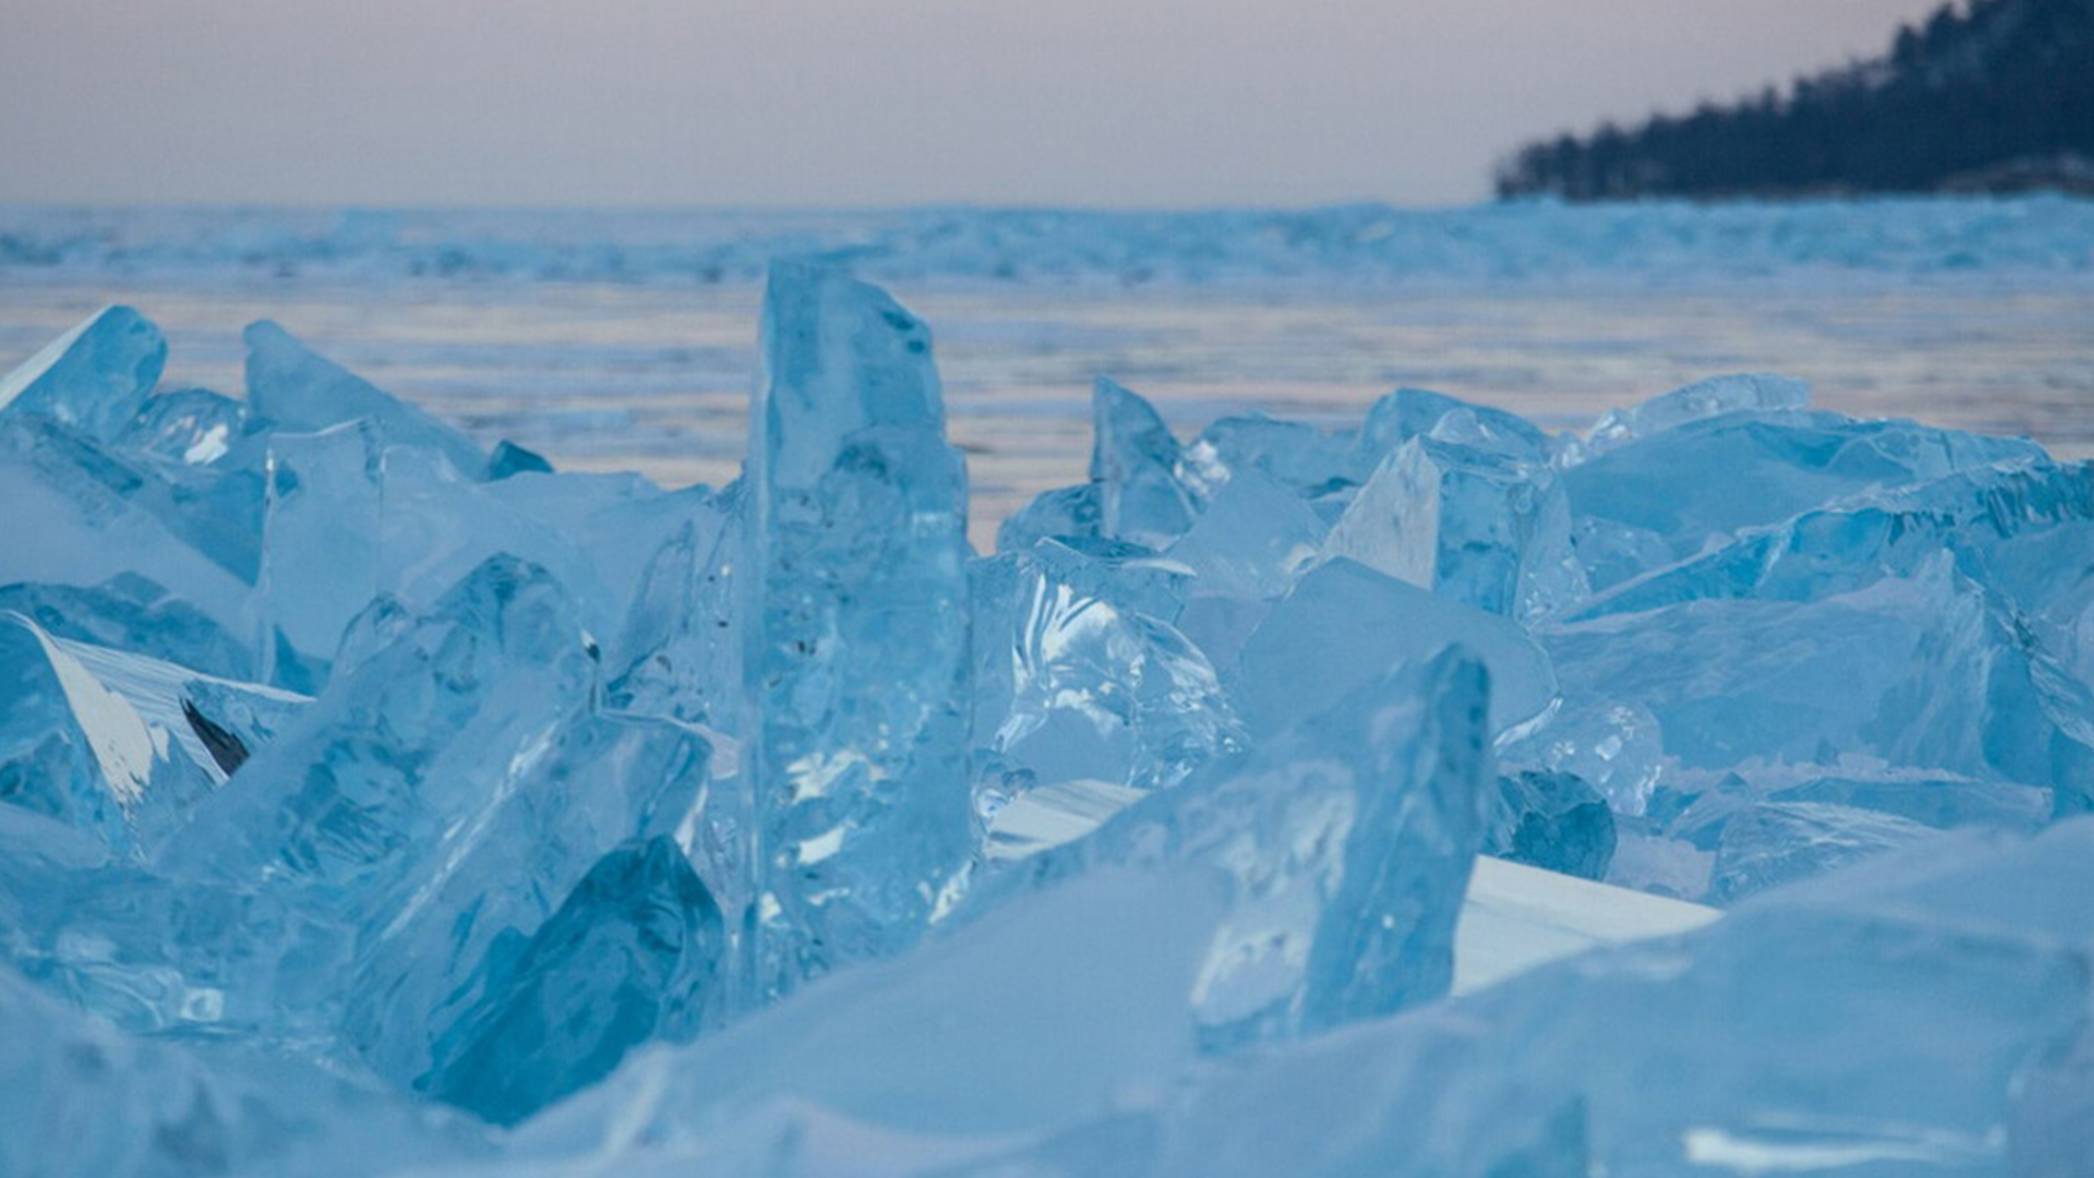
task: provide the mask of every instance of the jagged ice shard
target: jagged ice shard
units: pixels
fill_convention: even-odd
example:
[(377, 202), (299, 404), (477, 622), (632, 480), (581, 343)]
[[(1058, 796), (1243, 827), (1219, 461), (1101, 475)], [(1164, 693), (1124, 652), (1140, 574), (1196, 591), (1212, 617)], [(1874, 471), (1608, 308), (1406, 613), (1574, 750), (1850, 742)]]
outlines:
[(944, 435), (944, 410), (927, 328), (882, 292), (820, 262), (780, 263), (771, 271), (763, 312), (762, 369), (752, 403), (743, 570), (746, 579), (744, 769), (754, 801), (764, 891), (757, 917), (758, 986), (777, 992), (853, 960), (892, 953), (912, 941), (960, 878), (972, 845), (965, 708), (968, 665), (964, 464)]
[(1095, 385), (1091, 469), (1003, 521), (997, 553), (974, 557), (963, 538), (967, 493), (923, 323), (828, 260), (773, 269), (743, 478), (718, 489), (565, 471), (513, 442), (493, 446), (385, 393), (266, 323), (248, 329), (245, 397), (159, 385), (165, 343), (135, 311), (101, 311), (0, 383), (0, 877), (0, 1173), (145, 1175), (682, 1173), (1557, 1176), (1800, 1173), (2081, 1175), (2094, 1151), (2094, 1037), (2087, 1032), (2094, 791), (2094, 466), (2055, 461), (2031, 443), (1809, 409), (1804, 386), (1775, 376), (1716, 377), (1555, 435), (1505, 410), (1399, 388), (1350, 424), (1226, 416), (1182, 442), (1135, 390)]

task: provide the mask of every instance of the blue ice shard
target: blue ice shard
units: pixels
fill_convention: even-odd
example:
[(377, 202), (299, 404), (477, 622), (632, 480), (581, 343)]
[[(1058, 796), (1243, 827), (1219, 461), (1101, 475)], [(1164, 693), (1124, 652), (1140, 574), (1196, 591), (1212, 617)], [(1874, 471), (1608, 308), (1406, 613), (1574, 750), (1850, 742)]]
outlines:
[[(1712, 538), (1725, 539), (1744, 528), (1775, 523), (1847, 495), (1929, 481), (1956, 472), (2008, 462), (2047, 462), (2041, 448), (2026, 440), (1978, 436), (1901, 421), (1860, 421), (1825, 412), (1788, 412), (1777, 414), (1731, 414), (1692, 421), (1624, 444), (1565, 470), (1564, 481), (1574, 517), (1661, 538), (1673, 560), (1697, 555)], [(1724, 471), (1724, 478), (1709, 478), (1709, 471)]]
[(1425, 390), (1401, 388), (1381, 398), (1370, 409), (1358, 434), (1354, 461), (1361, 482), (1396, 449), (1413, 438), (1430, 437), (1463, 445), (1517, 462), (1538, 465), (1550, 462), (1557, 448), (1546, 433), (1514, 413)]
[(1019, 853), (1036, 838), (1020, 812), (996, 813), (1032, 789), (1089, 790), (1124, 799), (1177, 786), (1206, 764), (1241, 748), (1244, 733), (1208, 659), (1167, 622), (1144, 609), (1142, 582), (1123, 583), (1103, 562), (1055, 540), (1042, 540), (1031, 552), (1002, 554), (974, 565), (974, 751), (977, 809), (997, 819), (991, 834), (990, 856)]
[(1179, 475), (1180, 445), (1155, 409), (1140, 396), (1108, 379), (1099, 378), (1093, 392), (1093, 444), (1089, 476), (1097, 490), (1100, 532), (1103, 536), (1160, 549), (1190, 528), (1200, 505)]
[(2045, 652), (1993, 595), (1955, 568), (1952, 553), (1937, 552), (1908, 576), (1885, 576), (1855, 590), (1806, 601), (1705, 599), (1563, 626), (1544, 635), (1563, 686), (1567, 717), (1632, 705), (1654, 715), (1680, 789), (1696, 778), (1736, 771), (1770, 788), (1797, 780), (1784, 766), (1815, 766), (1819, 777), (1853, 768), (1905, 770), (2053, 790), (2058, 811), (2072, 813), (2094, 803), (2094, 740), (2087, 689)]
[(240, 789), (215, 793), (180, 840), (163, 851), (162, 862), (184, 875), (291, 889), (317, 910), (360, 922), (385, 920), (428, 882), (424, 875), (437, 863), (457, 858), (516, 789), (520, 776), (549, 748), (561, 722), (587, 700), (594, 670), (569, 597), (543, 570), (503, 556), (489, 560), (456, 586), (429, 615), (415, 620), (347, 675), (335, 679), (299, 720), (251, 758), (242, 770)]
[(96, 440), (113, 441), (130, 423), (158, 381), (166, 361), (167, 344), (158, 328), (133, 308), (110, 306), (97, 311), (0, 379), (0, 413), (42, 416)]
[(498, 1124), (512, 1124), (610, 1073), (629, 1049), (661, 1033), (697, 1029), (708, 1001), (717, 1003), (724, 936), (720, 910), (673, 840), (659, 837), (616, 849), (595, 864), (534, 936), (511, 934), (496, 943), (458, 1001), (461, 1008), (435, 1040), (436, 1065), (416, 1082), (416, 1088)]
[(263, 320), (249, 325), (243, 334), (247, 349), (245, 379), (249, 411), (273, 428), (293, 432), (318, 432), (358, 420), (370, 422), (385, 445), (417, 445), (442, 453), (458, 474), (475, 479), (486, 469), (487, 457), (463, 433), (383, 391), (344, 368), (312, 352), (275, 322)]
[[(2086, 1138), (2057, 1116), (2074, 1102), (2074, 1041), (2085, 1032), (2087, 907), (2063, 898), (2084, 875), (2094, 825), (2083, 821), (2021, 848), (1967, 845), (1759, 900), (1689, 935), (1595, 951), (1421, 1011), (1244, 1059), (1189, 1080), (1119, 1143), (1149, 1158), (1138, 1172), (1179, 1174), (1354, 1173), (1533, 1175), (1839, 1172), (1897, 1174), (2071, 1173), (2084, 1159)], [(1113, 1155), (1076, 1152), (1064, 1172), (1083, 1172)], [(2051, 881), (2031, 904), (2028, 880)]]
[(1221, 418), (1209, 425), (1178, 459), (1183, 482), (1201, 497), (1211, 496), (1236, 475), (1253, 470), (1309, 502), (1337, 498), (1365, 477), (1356, 460), (1356, 441), (1353, 430), (1324, 430), (1308, 423), (1276, 419), (1259, 413)]
[(1328, 554), (1343, 556), (1489, 613), (1530, 621), (1561, 611), (1587, 594), (1585, 577), (1572, 550), (1569, 502), (1549, 467), (1430, 437), (1416, 437), (1396, 448), (1361, 487), (1325, 542)]
[(540, 454), (504, 439), (498, 443), (489, 457), (486, 470), (486, 481), (498, 481), (522, 473), (553, 473), (552, 464)]
[(1588, 879), (1604, 879), (1615, 850), (1617, 834), (1614, 816), (1603, 796), (1574, 774), (1527, 769), (1501, 775), (1483, 853)]
[(204, 388), (186, 388), (164, 391), (148, 399), (112, 443), (121, 452), (142, 456), (173, 467), (206, 467), (229, 455), (245, 429), (245, 407), (239, 402)]
[(291, 723), (307, 702), (301, 697), (218, 679), (140, 655), (55, 637), (20, 614), (0, 614), (0, 753), (0, 800), (50, 815), (100, 837), (113, 853), (144, 859), (186, 824), (194, 807), (216, 790), (254, 751)]
[(1737, 413), (1775, 414), (1809, 408), (1810, 387), (1804, 382), (1772, 374), (1747, 373), (1708, 378), (1668, 392), (1628, 408), (1608, 411), (1591, 427), (1576, 454), (1581, 460), (1686, 424)]
[(138, 653), (221, 678), (237, 678), (251, 674), (256, 663), (247, 646), (193, 605), (169, 594), (165, 588), (142, 576), (123, 572), (98, 585), (80, 586), (18, 582), (0, 587), (0, 614), (20, 614), (52, 636)]
[(743, 527), (742, 486), (738, 481), (718, 495), (692, 504), (682, 524), (648, 562), (612, 652), (607, 699), (613, 706), (707, 725), (730, 733), (740, 726), (742, 634), (738, 628), (736, 568), (741, 564)]
[(1809, 878), (1880, 854), (1916, 845), (1939, 835), (1938, 830), (1891, 814), (1832, 804), (1794, 801), (1761, 803), (1727, 819), (1723, 825), (1712, 873), (1710, 899), (1726, 905), (1768, 888)]
[(1044, 492), (999, 524), (996, 547), (999, 552), (1024, 551), (1043, 539), (1099, 538), (1103, 535), (1100, 517), (1099, 488), (1089, 482), (1075, 486), (1055, 489)]
[(256, 539), (244, 519), (227, 519), (202, 509), (153, 470), (124, 461), (98, 444), (48, 420), (29, 415), (0, 415), (0, 502), (7, 503), (13, 528), (0, 559), (0, 585), (28, 582), (89, 588), (126, 574), (145, 577), (230, 632), (238, 632), (254, 568)]
[[(659, 720), (592, 713), (572, 716), (512, 763), (471, 825), (450, 838), (414, 893), (394, 910), (374, 906), (364, 914), (356, 964), (347, 976), (348, 1007), (342, 1023), (348, 1040), (374, 1072), (405, 1087), (452, 1068), (478, 1034), (455, 1031), (461, 1020), (498, 1020), (521, 999), (526, 980), (511, 969), (514, 948), (529, 941), (558, 941), (599, 911), (605, 896), (578, 902), (587, 874), (603, 868), (604, 858), (621, 846), (656, 840), (682, 864), (685, 853), (673, 839), (687, 840), (713, 880), (703, 893), (745, 898), (751, 890), (739, 845), (716, 848), (705, 840), (705, 823), (717, 814), (739, 816), (739, 798), (715, 787), (709, 744), (685, 726)], [(550, 1074), (578, 1065), (581, 1047), (546, 1043), (531, 1048)], [(714, 970), (724, 964), (716, 930), (690, 969)], [(579, 908), (567, 916), (567, 932), (551, 931), (563, 896)], [(469, 1087), (490, 1082), (461, 1075), (453, 1078)], [(552, 1058), (565, 1048), (577, 1051), (577, 1059)], [(656, 865), (637, 878), (657, 882)]]
[(1423, 660), (1456, 643), (1473, 652), (1490, 669), (1490, 721), (1493, 733), (1503, 733), (1543, 715), (1556, 696), (1556, 681), (1547, 656), (1517, 624), (1428, 592), (1341, 557), (1312, 570), (1257, 626), (1225, 681), (1255, 736), (1274, 734), (1331, 707), (1346, 694), (1380, 678), (1391, 666)]
[(1216, 1052), (1372, 1017), (1445, 994), (1451, 979), (1454, 924), (1493, 800), (1487, 721), (1488, 676), (1480, 663), (1457, 651), (1385, 672), (1236, 761), (1219, 762), (1190, 784), (1138, 801), (1086, 836), (1006, 865), (983, 882), (966, 912), (986, 911), (1008, 892), (1117, 864), (1204, 863), (1222, 872), (1229, 904), (1189, 997), (1203, 1046)]
[(945, 440), (943, 406), (926, 327), (882, 292), (821, 263), (799, 262), (774, 266), (764, 305), (762, 374), (754, 395), (747, 479), (744, 772), (756, 799), (766, 888), (759, 985), (774, 991), (850, 960), (889, 952), (913, 940), (972, 850), (968, 770), (965, 477), (961, 456)]
[(1233, 663), (1247, 636), (1320, 557), (1327, 526), (1313, 505), (1254, 466), (1235, 472), (1213, 496), (1192, 527), (1166, 552), (1166, 558), (1191, 576), (1179, 593), (1184, 606), (1177, 616), (1179, 628), (1219, 666)]

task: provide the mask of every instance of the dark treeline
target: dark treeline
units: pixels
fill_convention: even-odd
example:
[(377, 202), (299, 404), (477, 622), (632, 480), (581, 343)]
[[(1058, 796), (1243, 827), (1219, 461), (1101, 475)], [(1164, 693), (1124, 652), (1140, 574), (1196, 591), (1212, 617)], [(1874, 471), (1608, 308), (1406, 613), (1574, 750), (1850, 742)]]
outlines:
[(1499, 167), (1495, 182), (1500, 197), (1550, 193), (1578, 201), (1664, 195), (1696, 197), (2094, 185), (2087, 159), (2094, 156), (2094, 0), (1973, 0), (1967, 9), (1946, 5), (1921, 25), (1901, 27), (1887, 56), (1796, 80), (1785, 95), (1773, 88), (1726, 108), (1707, 103), (1687, 117), (1659, 115), (1630, 130), (1608, 124), (1583, 139), (1569, 135), (1527, 145)]

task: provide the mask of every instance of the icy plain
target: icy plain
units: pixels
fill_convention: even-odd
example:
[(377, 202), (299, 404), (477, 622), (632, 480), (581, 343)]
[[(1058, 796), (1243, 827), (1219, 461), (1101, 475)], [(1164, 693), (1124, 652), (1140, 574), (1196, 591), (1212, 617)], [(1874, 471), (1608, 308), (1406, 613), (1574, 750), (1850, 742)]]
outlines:
[[(2081, 1175), (2094, 1153), (2094, 904), (2094, 471), (2029, 441), (1819, 409), (1798, 380), (1720, 374), (1565, 431), (1439, 393), (1401, 387), (1344, 423), (1228, 415), (1184, 437), (1136, 390), (1101, 378), (1092, 395), (1090, 474), (1003, 519), (992, 552), (970, 549), (967, 469), (948, 432), (931, 326), (833, 255), (770, 268), (743, 477), (670, 491), (638, 476), (570, 472), (511, 442), (488, 446), (261, 321), (244, 333), (243, 397), (166, 384), (167, 340), (134, 309), (98, 311), (0, 380), (0, 488), (10, 509), (0, 593), (0, 1174), (1358, 1174), (1520, 1176), (1820, 1173)], [(2049, 253), (1997, 247), (2006, 264), (2079, 266), (2053, 225)]]

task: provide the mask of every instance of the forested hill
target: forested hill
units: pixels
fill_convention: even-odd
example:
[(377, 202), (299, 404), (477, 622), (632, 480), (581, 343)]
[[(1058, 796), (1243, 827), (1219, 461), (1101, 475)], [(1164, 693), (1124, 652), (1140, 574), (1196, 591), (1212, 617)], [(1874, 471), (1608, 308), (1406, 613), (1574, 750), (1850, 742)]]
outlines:
[(1757, 96), (1722, 108), (1709, 103), (1687, 116), (1657, 115), (1635, 128), (1606, 125), (1586, 137), (1567, 136), (1526, 145), (1499, 167), (1495, 185), (1501, 197), (1549, 193), (1578, 201), (1653, 196), (1720, 197), (2056, 187), (2094, 193), (2094, 0), (1972, 0), (1968, 7), (1945, 6), (1921, 25), (1901, 27), (1885, 56), (1796, 80), (1784, 94), (1771, 86)]

